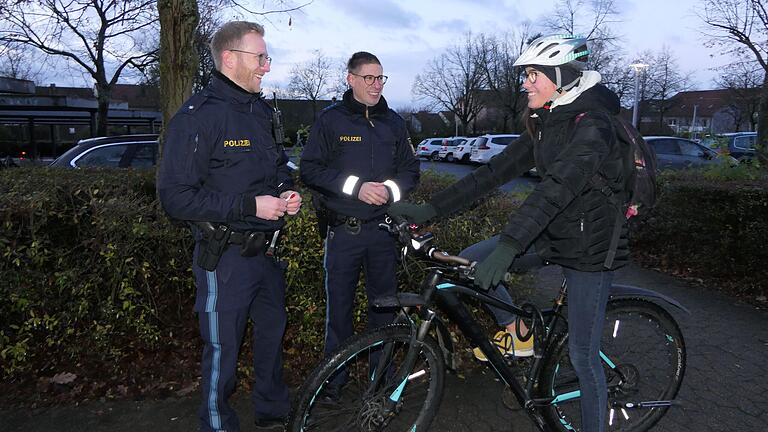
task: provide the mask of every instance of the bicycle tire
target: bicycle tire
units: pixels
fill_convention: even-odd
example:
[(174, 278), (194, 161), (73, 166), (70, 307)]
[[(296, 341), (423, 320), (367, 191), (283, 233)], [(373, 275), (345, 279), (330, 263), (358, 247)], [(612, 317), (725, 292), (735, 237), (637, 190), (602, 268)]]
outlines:
[[(642, 299), (617, 299), (609, 301), (606, 311), (606, 322), (601, 342), (601, 350), (616, 365), (616, 369), (609, 368), (603, 361), (609, 388), (606, 431), (636, 432), (645, 431), (654, 426), (664, 415), (670, 406), (649, 408), (623, 409), (617, 403), (649, 401), (674, 400), (680, 388), (686, 367), (686, 352), (684, 338), (674, 318), (662, 307), (650, 301)], [(579, 387), (567, 353), (567, 334), (562, 334), (553, 344), (542, 369), (538, 396), (547, 397), (565, 394)], [(545, 420), (553, 431), (579, 431), (581, 412), (578, 398), (542, 407)]]
[[(400, 431), (427, 430), (438, 410), (444, 387), (445, 363), (438, 343), (430, 336), (426, 337), (419, 351), (414, 373), (409, 373), (409, 381), (402, 392), (395, 415), (390, 415), (385, 424), (375, 424), (380, 413), (377, 409), (397, 384), (391, 379), (399, 373), (400, 364), (411, 346), (411, 327), (403, 324), (394, 324), (354, 336), (321, 362), (308, 377), (300, 389), (288, 425), (288, 431), (297, 432)], [(386, 352), (390, 346), (392, 351), (389, 364), (387, 376), (376, 389), (365, 388), (370, 385), (368, 360), (372, 352)], [(337, 403), (329, 403), (323, 394), (340, 369), (346, 371), (348, 378)]]

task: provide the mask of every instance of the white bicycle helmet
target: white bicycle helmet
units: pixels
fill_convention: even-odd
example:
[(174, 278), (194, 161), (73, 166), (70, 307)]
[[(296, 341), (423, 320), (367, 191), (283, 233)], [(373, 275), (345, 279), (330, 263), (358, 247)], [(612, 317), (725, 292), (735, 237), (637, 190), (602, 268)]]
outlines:
[(581, 70), (585, 68), (589, 52), (586, 38), (580, 36), (566, 35), (551, 35), (538, 38), (530, 43), (528, 47), (518, 58), (512, 66), (540, 65), (543, 66), (560, 66), (567, 65), (579, 70)]
[(589, 52), (586, 38), (580, 36), (566, 35), (552, 35), (540, 37), (531, 42), (524, 52), (518, 58), (512, 66), (535, 66), (545, 74), (556, 86), (556, 93), (553, 98), (577, 85), (581, 75), (581, 71), (585, 68)]

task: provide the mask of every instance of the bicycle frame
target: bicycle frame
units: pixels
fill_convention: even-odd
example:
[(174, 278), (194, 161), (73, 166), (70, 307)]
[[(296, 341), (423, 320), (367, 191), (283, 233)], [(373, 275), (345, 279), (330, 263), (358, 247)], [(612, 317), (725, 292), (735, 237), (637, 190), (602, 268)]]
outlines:
[[(411, 346), (417, 349), (436, 322), (436, 313), (429, 308), (434, 304), (449, 317), (451, 321), (458, 325), (462, 333), (485, 353), (491, 365), (499, 376), (509, 387), (521, 406), (525, 407), (532, 420), (536, 423), (540, 430), (544, 431), (544, 420), (536, 409), (542, 403), (529, 397), (532, 392), (541, 367), (542, 355), (550, 344), (555, 333), (553, 330), (561, 318), (560, 311), (564, 304), (565, 286), (564, 284), (553, 308), (541, 311), (542, 317), (548, 318), (544, 324), (546, 329), (543, 346), (544, 350), (537, 349), (533, 365), (530, 370), (525, 389), (515, 377), (516, 366), (508, 365), (498, 350), (485, 335), (482, 327), (474, 318), (464, 303), (459, 299), (458, 294), (470, 295), (480, 301), (509, 311), (521, 317), (532, 318), (533, 313), (515, 305), (507, 303), (445, 277), (440, 270), (433, 270), (423, 282), (419, 301), (420, 311), (423, 321), (418, 325), (411, 319), (406, 306), (401, 316), (406, 318), (413, 328)], [(417, 350), (412, 348), (408, 352), (401, 371), (394, 381), (400, 384), (390, 393), (389, 400), (393, 410), (409, 379), (408, 375), (416, 359)], [(372, 388), (376, 387), (382, 374), (372, 380)], [(415, 306), (411, 297), (406, 303)], [(379, 370), (385, 365), (379, 364), (375, 370)], [(547, 404), (556, 398), (546, 399)]]
[[(565, 325), (566, 321), (561, 312), (565, 304), (567, 288), (564, 281), (552, 307), (540, 311), (541, 325), (532, 327), (536, 339), (533, 362), (527, 374), (525, 388), (515, 376), (515, 372), (522, 369), (513, 363), (508, 363), (499, 351), (485, 335), (485, 331), (458, 295), (461, 294), (469, 296), (483, 303), (503, 309), (523, 318), (534, 318), (534, 312), (513, 304), (507, 303), (444, 275), (440, 269), (434, 269), (422, 283), (420, 298), (410, 294), (399, 294), (398, 298), (411, 297), (399, 304), (407, 304), (401, 316), (405, 318), (413, 327), (411, 346), (400, 373), (393, 382), (400, 383), (388, 397), (393, 410), (409, 378), (408, 374), (416, 359), (417, 349), (435, 324), (440, 322), (431, 308), (434, 304), (455, 323), (472, 344), (480, 348), (486, 356), (490, 365), (509, 388), (520, 406), (524, 407), (529, 416), (540, 430), (545, 431), (544, 419), (537, 408), (580, 398), (580, 389), (544, 398), (533, 398), (534, 386), (538, 383), (543, 361), (555, 338), (559, 334), (556, 330), (562, 321)], [(662, 299), (684, 310), (682, 306), (672, 299), (654, 292), (639, 288), (617, 285), (612, 292), (618, 296), (651, 297)], [(420, 311), (423, 321), (417, 325), (410, 317), (408, 308), (421, 305)], [(600, 355), (603, 362), (611, 369), (616, 369), (616, 364), (601, 351)], [(659, 406), (671, 405), (672, 401), (651, 401)], [(373, 381), (375, 387), (383, 373)]]
[[(546, 431), (546, 424), (539, 408), (580, 398), (581, 394), (579, 389), (542, 398), (533, 398), (534, 387), (538, 384), (544, 361), (551, 350), (556, 348), (553, 343), (560, 340), (561, 331), (557, 331), (566, 320), (561, 312), (565, 306), (567, 289), (565, 280), (551, 308), (540, 310), (532, 304), (515, 305), (507, 303), (473, 287), (470, 280), (474, 265), (464, 258), (452, 256), (433, 247), (427, 248), (432, 238), (430, 234), (420, 237), (413, 236), (406, 228), (406, 224), (399, 224), (392, 232), (397, 232), (403, 245), (403, 258), (411, 246), (416, 250), (422, 249), (433, 261), (440, 264), (431, 271), (421, 284), (420, 294), (408, 293), (398, 293), (396, 298), (392, 297), (383, 299), (373, 306), (396, 307), (403, 309), (395, 322), (407, 321), (412, 328), (410, 346), (403, 363), (393, 382), (398, 384), (389, 390), (387, 410), (394, 411), (409, 379), (420, 348), (432, 328), (436, 329), (441, 348), (445, 353), (444, 339), (450, 344), (450, 337), (441, 321), (431, 308), (434, 304), (455, 324), (469, 341), (484, 353), (490, 365), (509, 388), (519, 404), (541, 431)], [(521, 368), (513, 363), (508, 363), (486, 335), (484, 330), (460, 298), (459, 294), (469, 296), (481, 302), (507, 311), (519, 317), (533, 320), (530, 330), (535, 338), (533, 362), (526, 377), (525, 388), (515, 376)], [(626, 285), (613, 285), (610, 289), (610, 298), (652, 298), (664, 301), (686, 312), (688, 311), (675, 300), (656, 292)], [(384, 354), (378, 360), (372, 376), (370, 389), (377, 389), (384, 373), (376, 373), (383, 370), (393, 347), (384, 347)], [(644, 401), (638, 404), (627, 403), (625, 408), (661, 406), (670, 406), (674, 401)], [(606, 366), (622, 376), (615, 363), (600, 350), (600, 357)], [(415, 323), (410, 314), (411, 307), (419, 307), (418, 311), (423, 321), (419, 324)], [(539, 266), (524, 265), (518, 269), (525, 271)], [(457, 277), (446, 276), (446, 272), (455, 273)]]

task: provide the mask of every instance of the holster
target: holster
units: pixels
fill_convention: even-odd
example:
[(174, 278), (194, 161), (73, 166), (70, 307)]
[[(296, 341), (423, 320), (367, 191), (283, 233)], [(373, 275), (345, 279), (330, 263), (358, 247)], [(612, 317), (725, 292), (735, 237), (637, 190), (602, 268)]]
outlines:
[(252, 257), (264, 253), (266, 246), (266, 236), (264, 232), (256, 231), (251, 231), (245, 236), (241, 245), (240, 255), (244, 257)]
[(196, 264), (200, 267), (207, 271), (215, 271), (221, 257), (228, 246), (231, 230), (226, 225), (220, 224), (216, 226), (209, 222), (194, 222), (194, 225), (200, 229), (203, 237), (200, 242)]

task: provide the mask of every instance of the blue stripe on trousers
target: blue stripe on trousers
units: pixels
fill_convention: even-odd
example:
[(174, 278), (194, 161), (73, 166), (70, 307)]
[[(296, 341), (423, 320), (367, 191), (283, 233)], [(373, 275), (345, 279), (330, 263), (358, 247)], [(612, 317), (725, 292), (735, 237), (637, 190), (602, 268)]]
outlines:
[(217, 297), (217, 283), (215, 270), (212, 272), (207, 272), (208, 286), (208, 296), (206, 304), (206, 310), (209, 320), (209, 329), (211, 344), (213, 351), (211, 370), (211, 376), (209, 388), (208, 403), (208, 407), (211, 426), (215, 429), (221, 429), (221, 419), (217, 403), (218, 395), (218, 391), (221, 363), (221, 346), (219, 336), (218, 313), (214, 311)]
[(328, 255), (328, 249), (329, 237), (331, 233), (330, 227), (326, 234), (324, 245), (324, 251), (323, 266), (325, 273), (325, 278), (324, 283), (326, 303), (325, 336), (325, 345), (327, 345), (327, 340), (329, 332), (329, 322), (328, 318), (330, 315), (330, 302), (328, 301), (329, 297), (329, 273), (327, 265)]

